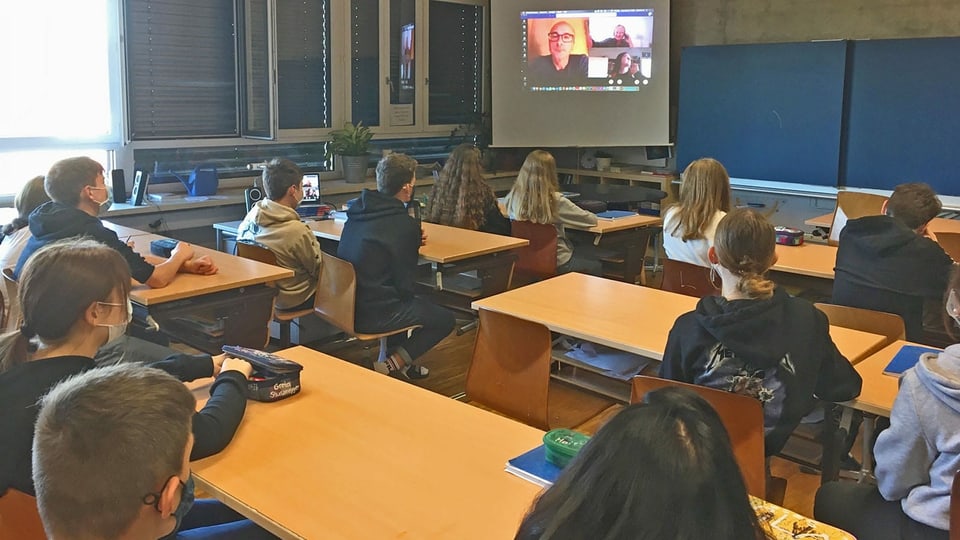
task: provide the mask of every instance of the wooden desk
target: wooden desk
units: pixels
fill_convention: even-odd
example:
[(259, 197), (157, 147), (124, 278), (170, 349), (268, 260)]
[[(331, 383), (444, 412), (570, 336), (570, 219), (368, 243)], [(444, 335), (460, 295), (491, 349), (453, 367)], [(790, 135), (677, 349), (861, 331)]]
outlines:
[[(937, 218), (932, 219), (929, 225), (929, 229), (935, 234), (942, 232), (951, 232), (960, 233), (960, 220), (956, 219)], [(805, 220), (804, 224), (828, 229), (832, 226), (833, 212)]]
[(137, 229), (116, 224), (107, 220), (103, 220), (102, 222), (105, 227), (113, 231), (117, 234), (121, 241), (126, 241), (131, 237), (149, 234), (151, 233)]
[[(219, 268), (218, 274), (209, 276), (181, 273), (167, 287), (156, 289), (135, 283), (130, 295), (134, 305), (134, 316), (138, 324), (156, 328), (166, 334), (211, 354), (219, 353), (222, 345), (239, 345), (257, 348), (262, 348), (269, 338), (269, 322), (272, 317), (273, 303), (276, 291), (265, 284), (294, 275), (293, 271), (195, 246), (197, 256), (208, 255)], [(131, 237), (136, 251), (142, 254), (150, 254), (150, 242), (163, 237), (149, 234)]]
[(661, 217), (637, 214), (638, 215), (610, 220), (611, 219), (598, 219), (598, 225), (589, 228), (567, 227), (572, 230), (581, 230), (601, 235), (620, 231), (629, 230), (646, 227), (661, 226), (662, 222)]
[(231, 444), (222, 453), (193, 463), (193, 473), (199, 487), (282, 538), (377, 539), (398, 538), (421, 539), (447, 538), (466, 539), (511, 538), (540, 488), (503, 471), (507, 460), (541, 444), (542, 431), (303, 347), (295, 347), (280, 354), (303, 364), (301, 394), (276, 403), (249, 402), (243, 422)]
[[(662, 360), (669, 331), (679, 316), (695, 309), (698, 298), (576, 273), (569, 273), (473, 302), (473, 309), (485, 309), (542, 324), (552, 331), (633, 353), (658, 361)], [(880, 349), (886, 337), (841, 327), (831, 326), (830, 333), (840, 352), (853, 363)], [(618, 381), (598, 382), (593, 376), (578, 381), (575, 375), (570, 381), (617, 399), (628, 399), (629, 391)]]
[[(194, 246), (196, 256), (209, 256), (219, 268), (218, 274), (209, 276), (181, 273), (166, 287), (154, 289), (142, 284), (135, 284), (129, 295), (133, 301), (145, 306), (174, 301), (237, 288), (268, 283), (293, 276), (294, 271), (238, 257), (199, 246)], [(153, 234), (140, 234), (132, 238), (137, 252), (144, 255), (150, 255), (150, 242), (164, 237)]]
[(882, 374), (883, 370), (903, 345), (919, 345), (910, 342), (897, 340), (854, 366), (863, 379), (861, 395), (843, 405), (872, 414), (889, 418), (899, 387), (899, 378)]
[(799, 246), (776, 245), (776, 251), (778, 258), (777, 262), (770, 270), (777, 272), (782, 272), (830, 280), (834, 280), (834, 268), (836, 263), (837, 247), (824, 244), (806, 243)]

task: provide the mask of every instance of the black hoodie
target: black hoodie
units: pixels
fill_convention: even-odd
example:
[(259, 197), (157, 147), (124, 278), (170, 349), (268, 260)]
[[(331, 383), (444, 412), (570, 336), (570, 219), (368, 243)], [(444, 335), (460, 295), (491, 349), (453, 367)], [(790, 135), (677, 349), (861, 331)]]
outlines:
[(817, 398), (833, 402), (846, 401), (859, 395), (862, 379), (831, 341), (827, 317), (806, 300), (791, 297), (778, 287), (770, 300), (726, 300), (716, 295), (699, 300), (696, 310), (678, 317), (669, 335), (660, 372), (661, 377), (752, 396), (762, 400), (764, 412), (766, 454), (770, 456), (779, 452), (804, 415), (810, 412)]
[(364, 189), (359, 198), (354, 200), (347, 212), (348, 218), (343, 228), (338, 249), (338, 257), (353, 263), (357, 278), (356, 309), (356, 326), (358, 331), (375, 332), (383, 330), (381, 323), (387, 320), (400, 309), (403, 303), (413, 298), (421, 238), (421, 231), (418, 221), (408, 215), (405, 205), (397, 198), (372, 190)]
[(29, 217), (29, 227), (32, 235), (25, 247), (19, 259), (14, 273), (18, 278), (26, 261), (40, 248), (50, 243), (69, 238), (80, 237), (88, 237), (98, 241), (118, 251), (128, 263), (133, 278), (144, 284), (152, 275), (154, 267), (117, 237), (115, 232), (103, 226), (101, 220), (78, 209), (50, 201), (35, 209)]
[(835, 273), (832, 303), (898, 314), (904, 319), (907, 340), (918, 341), (923, 340), (923, 299), (939, 300), (943, 297), (953, 261), (936, 242), (918, 234), (896, 218), (885, 216), (869, 216), (849, 221), (840, 234)]

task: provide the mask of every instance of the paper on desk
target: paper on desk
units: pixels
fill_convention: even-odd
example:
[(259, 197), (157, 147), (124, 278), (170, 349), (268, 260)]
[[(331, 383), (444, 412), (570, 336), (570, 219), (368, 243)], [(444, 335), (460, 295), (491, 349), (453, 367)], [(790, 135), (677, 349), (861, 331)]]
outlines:
[(563, 355), (574, 363), (580, 363), (603, 371), (609, 376), (622, 380), (628, 380), (641, 372), (651, 361), (638, 355), (589, 342), (580, 342), (573, 345), (572, 349)]

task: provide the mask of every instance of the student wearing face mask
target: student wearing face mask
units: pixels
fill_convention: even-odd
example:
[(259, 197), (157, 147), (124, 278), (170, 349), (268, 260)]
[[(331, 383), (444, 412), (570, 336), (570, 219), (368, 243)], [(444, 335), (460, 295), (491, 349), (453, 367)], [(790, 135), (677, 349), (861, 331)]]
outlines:
[(256, 540), (275, 537), (216, 500), (194, 500), (194, 483), (189, 463), (194, 436), (190, 432), (191, 417), (196, 404), (193, 395), (178, 381), (158, 370), (122, 364), (88, 371), (70, 378), (58, 385), (44, 397), (38, 417), (33, 447), (38, 508), (48, 537), (63, 540), (96, 538), (130, 540), (154, 540), (158, 538)]
[[(128, 295), (131, 285), (130, 272), (122, 257), (114, 250), (92, 240), (57, 242), (41, 249), (28, 262), (21, 277), (19, 290), (24, 322), (20, 330), (0, 337), (0, 491), (0, 496), (10, 487), (32, 495), (31, 464), (31, 440), (40, 397), (62, 379), (95, 368), (93, 356), (102, 345), (124, 334), (131, 310)], [(195, 439), (190, 459), (198, 459), (220, 452), (232, 438), (244, 414), (246, 381), (252, 369), (246, 361), (224, 357), (176, 355), (151, 365), (187, 381), (216, 375), (207, 404), (193, 416), (192, 427)], [(147, 369), (137, 364), (133, 369)]]
[(51, 168), (44, 179), (44, 188), (52, 200), (36, 209), (29, 217), (29, 227), (32, 235), (21, 255), (14, 273), (19, 276), (26, 261), (40, 248), (55, 241), (75, 237), (91, 237), (119, 252), (128, 264), (133, 278), (153, 288), (162, 288), (171, 283), (178, 272), (184, 272), (207, 275), (217, 273), (217, 268), (208, 257), (194, 258), (194, 249), (188, 244), (180, 242), (167, 260), (154, 257), (144, 258), (119, 239), (116, 233), (104, 226), (98, 216), (102, 210), (109, 208), (109, 191), (104, 180), (104, 169), (99, 163), (87, 157), (75, 157), (58, 161)]
[(272, 159), (262, 172), (262, 181), (267, 197), (253, 206), (238, 228), (238, 240), (256, 242), (269, 248), (275, 255), (279, 266), (293, 270), (294, 276), (280, 280), (276, 284), (278, 291), (276, 303), (279, 310), (298, 310), (312, 308), (320, 275), (321, 263), (320, 245), (310, 228), (302, 222), (296, 210), (303, 200), (304, 194), (302, 185), (303, 173), (298, 165), (287, 159)]

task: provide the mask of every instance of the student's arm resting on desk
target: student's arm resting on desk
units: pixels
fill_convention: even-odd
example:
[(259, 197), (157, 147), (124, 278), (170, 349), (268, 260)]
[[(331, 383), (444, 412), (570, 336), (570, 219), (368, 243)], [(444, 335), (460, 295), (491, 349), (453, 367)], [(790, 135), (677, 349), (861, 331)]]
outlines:
[(810, 339), (819, 339), (821, 343), (821, 363), (817, 378), (814, 394), (819, 399), (831, 402), (841, 402), (850, 400), (860, 395), (862, 384), (862, 379), (849, 361), (840, 352), (830, 337), (829, 332), (829, 323), (825, 314), (816, 309), (814, 314), (816, 318), (815, 327), (815, 335)]
[[(150, 363), (149, 366), (166, 372), (184, 382), (189, 382), (198, 379), (210, 377), (216, 374), (219, 370), (219, 366), (212, 356), (204, 354), (198, 355), (176, 354), (156, 362)], [(226, 355), (218, 355), (221, 364), (222, 358)]]
[[(191, 260), (194, 254), (194, 249), (190, 244), (183, 242), (178, 242), (176, 246), (171, 253), (171, 256), (167, 259), (154, 266), (154, 271), (145, 284), (152, 288), (161, 288), (165, 287), (171, 283), (179, 271), (189, 271)], [(213, 266), (214, 274), (217, 269)]]
[(936, 448), (928, 439), (920, 419), (921, 411), (917, 410), (918, 404), (915, 399), (914, 392), (920, 385), (915, 372), (912, 368), (905, 373), (900, 390), (895, 400), (890, 417), (890, 427), (880, 434), (875, 445), (876, 475), (879, 491), (884, 498), (891, 501), (901, 500), (906, 497), (913, 487), (930, 483), (930, 469), (937, 455)]
[(598, 222), (596, 215), (579, 207), (565, 197), (560, 196), (558, 206), (558, 220), (561, 224), (566, 226), (586, 228), (596, 226)]
[(252, 371), (250, 364), (245, 361), (232, 358), (224, 359), (222, 370), (210, 388), (210, 397), (204, 407), (193, 416), (194, 445), (190, 457), (191, 461), (210, 456), (222, 451), (232, 439), (244, 415), (246, 403), (246, 386), (247, 380)]

